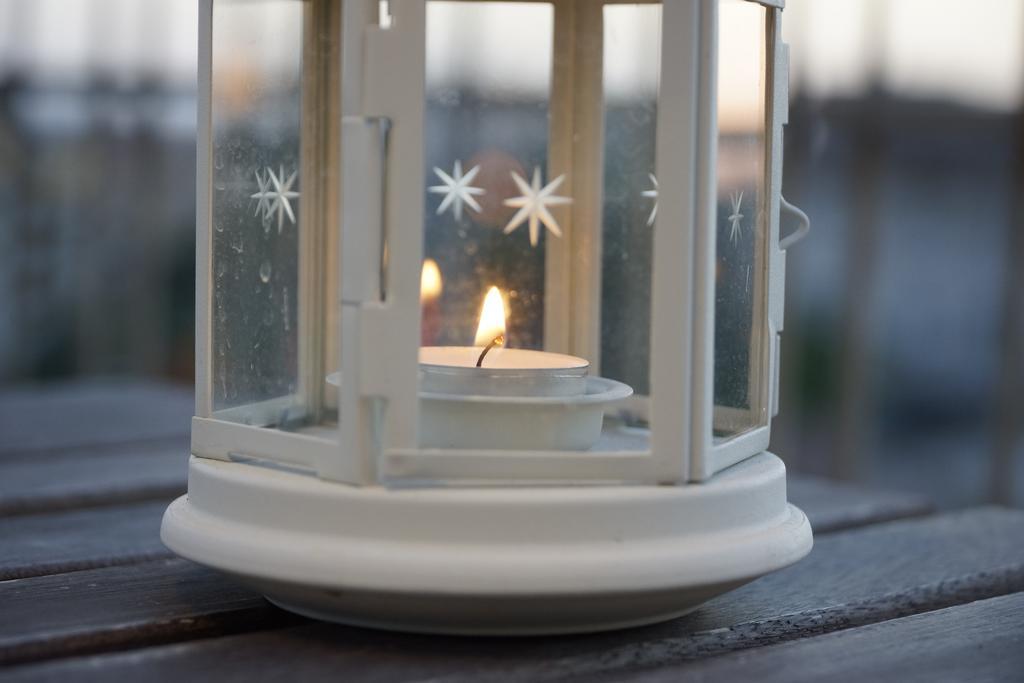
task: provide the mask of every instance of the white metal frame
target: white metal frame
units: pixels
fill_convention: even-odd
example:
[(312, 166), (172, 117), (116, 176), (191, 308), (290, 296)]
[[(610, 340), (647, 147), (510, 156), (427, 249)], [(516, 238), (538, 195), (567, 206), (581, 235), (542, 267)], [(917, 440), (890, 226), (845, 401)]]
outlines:
[(196, 313), (195, 336), (195, 415), (201, 418), (208, 418), (212, 412), (212, 383), (211, 379), (212, 355), (212, 245), (211, 238), (212, 208), (212, 126), (211, 108), (213, 0), (199, 0), (198, 17), (197, 150), (196, 183), (196, 280), (195, 303)]
[[(300, 232), (299, 322), (300, 326), (299, 387), (296, 394), (215, 411), (213, 407), (212, 374), (213, 353), (212, 310), (213, 305), (212, 184), (213, 113), (212, 108), (214, 0), (199, 0), (197, 167), (196, 410), (192, 423), (192, 454), (226, 461), (237, 455), (309, 467), (331, 459), (338, 443), (331, 429), (315, 428), (304, 434), (260, 427), (275, 423), (283, 410), (319, 411), (323, 368), (329, 362), (316, 341), (324, 336), (321, 322), (332, 318), (318, 314), (328, 307), (321, 294), (323, 272), (332, 270), (323, 249), (331, 241), (326, 223), (333, 209), (322, 201), (329, 193), (326, 186), (303, 188), (303, 215), (308, 214)], [(317, 88), (330, 89), (330, 65), (311, 59), (310, 45), (303, 45), (303, 96), (330, 96)], [(312, 151), (330, 156), (330, 151), (318, 150), (320, 139), (312, 140), (305, 132), (319, 127), (309, 125), (307, 108), (319, 113), (319, 104), (304, 102), (302, 150), (303, 177), (309, 178), (312, 165), (326, 165), (321, 161), (310, 161)], [(329, 12), (331, 0), (314, 0), (305, 6), (304, 30), (327, 17), (340, 22), (340, 18)]]
[[(705, 428), (700, 430), (700, 443), (695, 443), (691, 479), (702, 481), (743, 459), (767, 449), (770, 441), (771, 418), (777, 413), (779, 370), (779, 334), (782, 328), (785, 276), (785, 253), (779, 242), (779, 223), (782, 173), (783, 127), (788, 118), (788, 49), (781, 39), (781, 2), (759, 1), (765, 7), (766, 21), (765, 32), (766, 79), (765, 90), (766, 141), (765, 160), (766, 230), (756, 246), (759, 276), (755, 282), (754, 329), (760, 332), (752, 335), (751, 358), (750, 411), (743, 411), (713, 406), (713, 330), (714, 299), (707, 302), (711, 315), (710, 328), (704, 338), (709, 350), (702, 365), (709, 374), (705, 405), (711, 406), (711, 416), (705, 416)], [(717, 442), (712, 435), (712, 422), (718, 422), (721, 426), (750, 424), (751, 415), (764, 417), (761, 425)], [(715, 173), (709, 175), (712, 193)], [(715, 263), (713, 253), (707, 263)]]
[[(699, 134), (696, 115), (701, 69), (701, 14), (715, 10), (710, 0), (667, 2), (663, 12), (663, 31), (674, 39), (663, 41), (662, 63), (673, 65), (659, 92), (658, 173), (663, 187), (673, 188), (659, 210), (662, 222), (678, 229), (657, 231), (653, 275), (653, 326), (652, 375), (659, 378), (654, 387), (651, 451), (602, 453), (427, 450), (417, 448), (417, 327), (419, 319), (418, 265), (422, 256), (422, 205), (398, 199), (421, 196), (422, 185), (425, 6), (423, 0), (392, 4), (393, 24), (388, 30), (370, 25), (364, 29), (362, 106), (357, 114), (344, 104), (347, 116), (364, 119), (385, 118), (393, 125), (385, 154), (391, 160), (386, 169), (384, 229), (388, 244), (387, 295), (379, 302), (365, 291), (346, 290), (350, 267), (374, 261), (364, 252), (343, 260), (343, 349), (353, 342), (360, 348), (342, 368), (342, 457), (361, 464), (335, 469), (334, 476), (354, 483), (428, 481), (438, 483), (543, 481), (680, 483), (688, 478), (687, 448), (689, 436), (692, 306), (679, 305), (692, 297), (697, 204), (695, 172)], [(366, 235), (365, 224), (349, 229), (349, 216), (365, 214), (352, 203), (377, 201), (372, 191), (346, 191), (343, 198), (343, 255)], [(345, 137), (342, 165), (347, 172), (360, 144)], [(556, 141), (552, 161), (576, 159), (580, 150), (559, 149)], [(587, 10), (556, 20), (556, 31), (565, 30), (565, 20), (587, 22)], [(378, 438), (366, 439), (377, 419), (384, 427)], [(571, 182), (600, 183), (581, 174)], [(346, 410), (347, 396), (359, 414)], [(354, 74), (349, 64), (344, 65), (346, 79)], [(346, 39), (356, 38), (346, 25)]]
[[(417, 448), (419, 267), (422, 256), (422, 203), (405, 199), (422, 196), (425, 0), (391, 3), (393, 21), (387, 29), (377, 25), (378, 0), (345, 0), (342, 4), (341, 232), (338, 244), (340, 319), (340, 439), (328, 433), (298, 434), (211, 419), (210, 85), (212, 0), (200, 0), (199, 153), (197, 180), (197, 264), (196, 417), (193, 423), (193, 454), (228, 460), (234, 452), (315, 469), (321, 477), (361, 485), (423, 481), (438, 483), (514, 483), (523, 481), (677, 483), (701, 479), (767, 447), (768, 427), (739, 436), (723, 448), (711, 440), (712, 401), (715, 121), (714, 50), (702, 41), (716, 41), (716, 0), (665, 0), (663, 14), (662, 71), (658, 100), (657, 174), (662, 187), (658, 224), (680, 228), (656, 230), (652, 270), (651, 451), (581, 452), (446, 451)], [(591, 302), (566, 330), (552, 327), (546, 346), (581, 352), (595, 360), (600, 304), (600, 267), (600, 233), (569, 228), (563, 245), (551, 250), (548, 263), (571, 261), (571, 272), (584, 277), (553, 293), (555, 300)], [(778, 189), (781, 166), (781, 126), (785, 116), (785, 53), (776, 22), (771, 114), (770, 261), (771, 382), (777, 382), (777, 333), (780, 329), (784, 254), (778, 247)], [(574, 208), (600, 220), (600, 145), (568, 144), (553, 135), (549, 161), (553, 172), (567, 164), (576, 170), (570, 181), (591, 204)], [(583, 78), (573, 86), (574, 105), (562, 109), (553, 101), (553, 127), (601, 139), (600, 86)], [(551, 0), (556, 7), (556, 37), (573, 28), (591, 30), (604, 4)], [(575, 47), (559, 60), (587, 59), (601, 44)], [(782, 4), (763, 0), (770, 9)]]

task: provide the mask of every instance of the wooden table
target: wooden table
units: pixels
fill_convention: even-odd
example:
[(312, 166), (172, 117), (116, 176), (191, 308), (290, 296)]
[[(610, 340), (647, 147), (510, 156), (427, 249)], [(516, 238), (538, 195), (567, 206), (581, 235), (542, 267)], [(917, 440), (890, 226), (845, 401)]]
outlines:
[(173, 556), (158, 540), (159, 521), (167, 502), (184, 491), (191, 391), (158, 385), (92, 383), (0, 392), (0, 680), (79, 680), (459, 680), (463, 681), (576, 679), (703, 680), (1024, 680), (1024, 512), (990, 507), (935, 515), (926, 501), (914, 496), (871, 491), (793, 476), (789, 498), (807, 512), (816, 532), (815, 549), (805, 561), (718, 598), (687, 617), (656, 626), (590, 636), (508, 639), (477, 639), (393, 634), (313, 622), (278, 610), (252, 592), (211, 571)]

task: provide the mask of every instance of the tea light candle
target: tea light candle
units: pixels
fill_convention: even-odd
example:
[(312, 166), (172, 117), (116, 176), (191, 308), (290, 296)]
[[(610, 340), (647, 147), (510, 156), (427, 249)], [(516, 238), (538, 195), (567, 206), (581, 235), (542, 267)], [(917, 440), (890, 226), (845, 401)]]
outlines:
[(430, 346), (422, 347), (419, 354), (421, 382), (421, 391), (430, 394), (481, 396), (526, 396), (537, 397), (582, 396), (586, 391), (586, 378), (590, 363), (584, 359), (564, 354), (522, 349), (503, 348), (506, 329), (504, 304), (498, 287), (492, 287), (485, 298), (475, 339), (475, 346), (445, 347)]

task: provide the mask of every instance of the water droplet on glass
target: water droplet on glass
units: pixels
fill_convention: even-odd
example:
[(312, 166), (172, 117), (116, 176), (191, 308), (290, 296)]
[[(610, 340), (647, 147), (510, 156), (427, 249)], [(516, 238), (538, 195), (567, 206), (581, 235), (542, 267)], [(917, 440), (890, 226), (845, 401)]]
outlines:
[(651, 113), (646, 109), (631, 109), (629, 112), (629, 117), (635, 125), (642, 126), (648, 123), (651, 119)]
[(219, 169), (223, 169), (224, 165), (224, 160), (222, 152), (218, 151), (214, 154), (214, 168)]
[(454, 89), (444, 89), (438, 95), (438, 100), (441, 105), (449, 107), (453, 107), (458, 105), (460, 101), (460, 94), (458, 90)]
[(263, 283), (267, 283), (270, 281), (271, 273), (272, 272), (271, 265), (269, 261), (264, 261), (261, 265), (259, 269), (259, 276)]
[(223, 232), (224, 230), (224, 226), (220, 223), (215, 221), (214, 226), (214, 227), (217, 232)]
[(226, 263), (222, 260), (218, 260), (216, 267), (216, 273), (217, 277), (223, 277), (226, 272)]

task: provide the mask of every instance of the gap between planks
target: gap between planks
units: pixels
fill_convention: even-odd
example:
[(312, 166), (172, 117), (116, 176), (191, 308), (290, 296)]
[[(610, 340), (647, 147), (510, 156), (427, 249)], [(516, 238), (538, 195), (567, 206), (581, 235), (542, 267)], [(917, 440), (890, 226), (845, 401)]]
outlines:
[[(123, 613), (125, 606), (145, 605), (149, 586), (145, 566), (96, 571), (93, 576), (68, 575), (68, 581), (126, 586), (128, 593), (75, 591), (66, 595), (62, 616), (50, 611), (50, 624), (37, 624), (40, 634), (8, 634), (12, 659), (62, 657), (85, 654), (91, 641), (131, 651), (73, 660), (68, 666), (131, 677), (154, 671), (173, 676), (239, 674), (243, 664), (259, 670), (275, 671), (275, 660), (288, 661), (292, 676), (322, 677), (349, 665), (352, 674), (389, 672), (397, 680), (427, 676), (455, 680), (538, 680), (659, 666), (829, 633), (1024, 590), (1024, 546), (1011, 542), (1024, 536), (1024, 512), (984, 509), (967, 512), (885, 524), (826, 536), (808, 559), (717, 599), (687, 617), (655, 626), (600, 635), (541, 639), (471, 639), (400, 635), (308, 622), (291, 629), (272, 619), (244, 635), (213, 637), (216, 628), (208, 624), (185, 643), (152, 648), (154, 633), (172, 643), (184, 639), (170, 625), (191, 619), (224, 619), (230, 631), (237, 615), (265, 603), (230, 580), (176, 559), (163, 564), (163, 585), (180, 587), (167, 594), (172, 600), (156, 600), (160, 614)], [(46, 604), (34, 591), (59, 583), (59, 576), (0, 585), (0, 593), (21, 582), (24, 619), (11, 615), (22, 625), (34, 614), (46, 614)], [(92, 627), (75, 630), (75, 609), (95, 616)], [(119, 579), (118, 573), (136, 573), (135, 583)], [(129, 636), (133, 627), (146, 636), (133, 642)], [(165, 631), (152, 631), (152, 622), (164, 624)], [(189, 593), (196, 580), (206, 587)], [(239, 602), (224, 605), (233, 594)]]

